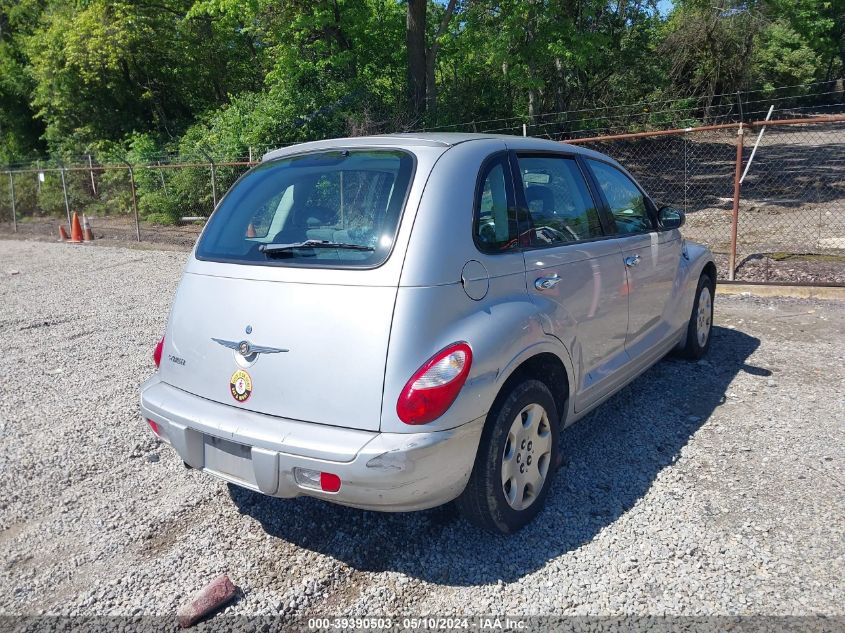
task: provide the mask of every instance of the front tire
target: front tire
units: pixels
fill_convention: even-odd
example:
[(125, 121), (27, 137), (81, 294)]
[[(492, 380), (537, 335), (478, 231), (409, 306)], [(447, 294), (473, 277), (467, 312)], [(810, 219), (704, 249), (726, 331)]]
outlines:
[(527, 380), (516, 385), (489, 413), (468, 485), (457, 501), (458, 508), (463, 516), (473, 524), (488, 531), (508, 534), (516, 532), (532, 520), (544, 505), (557, 460), (558, 451), (559, 419), (553, 396), (545, 384), (536, 380)]
[(702, 358), (709, 350), (712, 334), (714, 283), (708, 274), (702, 274), (697, 285), (696, 294), (684, 344), (680, 351), (681, 356), (695, 360)]

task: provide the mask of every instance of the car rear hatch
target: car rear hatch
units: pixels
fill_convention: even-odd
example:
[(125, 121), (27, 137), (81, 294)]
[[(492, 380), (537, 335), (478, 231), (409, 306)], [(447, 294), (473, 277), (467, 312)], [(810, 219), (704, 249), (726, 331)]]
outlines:
[(366, 430), (379, 430), (385, 365), (392, 317), (404, 251), (426, 175), (444, 147), (412, 153), (391, 148), (355, 148), (316, 152), (266, 162), (235, 184), (208, 222), (176, 293), (168, 325), (160, 371), (162, 380), (187, 392), (224, 404), (282, 418)]
[[(162, 363), (162, 380), (196, 395), (261, 413), (352, 428), (378, 430), (387, 343), (396, 288), (266, 281), (188, 273), (184, 276), (173, 306)], [(237, 348), (244, 340), (253, 348), (275, 348), (243, 356)], [(239, 378), (250, 381), (247, 392), (231, 386)]]

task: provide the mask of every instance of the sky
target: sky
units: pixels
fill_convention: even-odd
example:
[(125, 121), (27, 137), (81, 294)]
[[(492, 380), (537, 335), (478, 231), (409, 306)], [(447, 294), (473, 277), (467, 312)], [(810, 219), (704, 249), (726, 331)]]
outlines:
[(673, 5), (673, 0), (658, 0), (658, 9), (661, 15), (667, 15), (671, 9)]

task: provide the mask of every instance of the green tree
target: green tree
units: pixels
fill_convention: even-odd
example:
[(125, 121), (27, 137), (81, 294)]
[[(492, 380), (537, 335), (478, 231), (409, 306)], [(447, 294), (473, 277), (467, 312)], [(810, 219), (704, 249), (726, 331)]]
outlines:
[[(68, 158), (109, 141), (137, 160), (169, 151), (197, 158), (200, 146), (222, 158), (243, 157), (250, 149), (332, 136), (443, 126), (457, 130), (466, 121), (489, 121), (478, 128), (518, 133), (524, 121), (535, 135), (612, 126), (669, 125), (681, 118), (708, 118), (720, 105), (721, 95), (750, 90), (772, 91), (780, 86), (841, 77), (845, 68), (845, 0), (677, 0), (668, 18), (660, 15), (653, 0), (211, 0), (0, 0), (0, 160), (7, 162), (44, 152)], [(206, 176), (199, 171), (182, 183), (186, 200), (197, 193)], [(617, 106), (658, 99), (669, 100), (666, 108), (622, 108)], [(164, 187), (160, 176), (139, 185), (147, 194)]]
[(35, 118), (29, 100), (33, 87), (33, 83), (27, 71), (29, 61), (23, 48), (23, 39), (32, 29), (39, 13), (37, 4), (29, 1), (0, 0), (0, 162), (9, 163), (23, 158), (43, 148), (40, 142), (40, 137), (43, 132), (42, 123)]
[(773, 12), (789, 24), (801, 44), (812, 50), (819, 57), (823, 70), (823, 79), (831, 80), (836, 77), (841, 77), (845, 71), (845, 0), (770, 0)]
[(672, 60), (669, 76), (671, 82), (670, 89), (675, 95), (704, 97), (705, 117), (712, 106), (718, 103), (718, 95), (735, 93), (746, 86), (755, 43), (766, 22), (763, 12), (763, 0), (722, 0), (716, 4), (710, 0), (683, 0), (677, 3), (668, 23), (666, 36), (661, 46), (662, 53)]
[(765, 91), (773, 91), (776, 87), (806, 84), (822, 78), (824, 66), (821, 56), (809, 46), (806, 39), (794, 31), (786, 20), (779, 20), (767, 26), (760, 35), (751, 65), (752, 71), (752, 84)]
[(32, 102), (46, 128), (45, 138), (51, 147), (70, 147), (89, 144), (99, 139), (117, 139), (137, 131), (153, 130), (162, 138), (171, 138), (179, 134), (203, 111), (227, 103), (229, 94), (256, 87), (259, 75), (249, 62), (251, 51), (249, 39), (240, 33), (232, 22), (207, 16), (187, 16), (192, 3), (181, 0), (135, 1), (79, 0), (75, 2), (51, 2), (41, 17), (42, 26), (28, 37), (26, 45), (34, 86)]

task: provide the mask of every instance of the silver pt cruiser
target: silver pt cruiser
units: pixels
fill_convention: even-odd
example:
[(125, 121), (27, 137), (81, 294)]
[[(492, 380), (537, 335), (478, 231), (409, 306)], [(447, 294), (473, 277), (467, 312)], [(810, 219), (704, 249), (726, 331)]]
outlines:
[(411, 511), (455, 501), (466, 518), (483, 528), (510, 534), (527, 523), (541, 510), (558, 462), (558, 434), (673, 350), (698, 359), (709, 347), (716, 271), (709, 249), (681, 238), (682, 211), (657, 207), (625, 169), (604, 154), (539, 139), (477, 134), (421, 134), (326, 140), (270, 152), (232, 187), (209, 220), (184, 270), (164, 336), (155, 349), (156, 373), (141, 386), (141, 412), (155, 434), (174, 448), (187, 465), (264, 494), (287, 498), (303, 495), (370, 510)]

